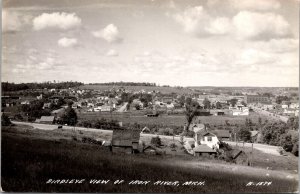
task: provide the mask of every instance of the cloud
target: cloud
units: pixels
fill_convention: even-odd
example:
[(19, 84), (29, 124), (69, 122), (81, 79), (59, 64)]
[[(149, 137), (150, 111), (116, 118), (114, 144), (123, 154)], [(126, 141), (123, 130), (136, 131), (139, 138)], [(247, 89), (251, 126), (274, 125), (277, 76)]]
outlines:
[(196, 6), (198, 7), (194, 7), (188, 8), (182, 13), (175, 14), (173, 17), (175, 20), (177, 22), (183, 26), (185, 32), (195, 34), (201, 34), (204, 32), (203, 29), (203, 25), (209, 18), (209, 16), (205, 11), (202, 6)]
[(74, 13), (69, 13), (61, 12), (63, 13), (57, 12), (55, 12), (50, 14), (48, 13), (44, 13), (38, 16), (33, 19), (33, 29), (36, 30), (42, 30), (48, 28), (56, 28), (65, 30), (73, 28), (78, 27), (81, 25), (81, 19)]
[(77, 45), (78, 42), (77, 39), (73, 38), (67, 38), (65, 37), (58, 40), (58, 45), (61, 47), (72, 47), (76, 45)]
[(220, 17), (211, 21), (207, 27), (204, 29), (208, 32), (212, 34), (219, 35), (226, 34), (230, 31), (232, 27), (230, 19), (229, 19), (225, 17)]
[(120, 38), (120, 34), (118, 28), (114, 24), (110, 24), (108, 25), (103, 29), (98, 31), (94, 31), (93, 30), (92, 35), (97, 38), (102, 38), (108, 42), (110, 43), (115, 42), (117, 42), (121, 40)]
[(257, 1), (253, 0), (230, 0), (230, 4), (236, 9), (241, 10), (251, 10), (264, 11), (277, 10), (282, 7), (281, 6), (280, 2), (279, 2), (276, 0), (261, 0)]
[(264, 51), (275, 53), (284, 53), (297, 51), (299, 48), (299, 39), (285, 38), (287, 39), (272, 39), (269, 41), (260, 41), (255, 44), (255, 48), (260, 49)]
[(114, 56), (118, 56), (118, 52), (115, 50), (114, 49), (110, 49), (106, 54), (106, 56), (110, 56), (113, 57)]
[(18, 12), (14, 11), (10, 11), (4, 10), (2, 12), (2, 31), (5, 32), (15, 32), (20, 31), (22, 27), (30, 22), (31, 16), (27, 15), (22, 15)]
[(272, 13), (261, 13), (245, 11), (240, 11), (237, 15), (233, 17), (233, 24), (235, 28), (236, 32), (237, 35), (239, 39), (250, 39), (254, 40), (265, 39), (270, 39), (276, 37), (286, 37), (291, 35), (291, 32), (289, 23), (280, 15), (279, 15)]
[(198, 36), (219, 35), (223, 35), (228, 33), (231, 31), (232, 25), (230, 19), (225, 17), (220, 17), (214, 18), (207, 13), (202, 6), (195, 6), (197, 7), (186, 8), (184, 12), (173, 15), (173, 17), (177, 23), (181, 24), (183, 27), (185, 32), (191, 34)]
[(257, 64), (266, 64), (270, 63), (275, 62), (276, 58), (275, 56), (267, 52), (265, 52), (261, 50), (251, 48), (243, 50), (240, 54), (239, 57), (239, 58), (236, 62), (236, 63), (241, 65), (246, 66)]

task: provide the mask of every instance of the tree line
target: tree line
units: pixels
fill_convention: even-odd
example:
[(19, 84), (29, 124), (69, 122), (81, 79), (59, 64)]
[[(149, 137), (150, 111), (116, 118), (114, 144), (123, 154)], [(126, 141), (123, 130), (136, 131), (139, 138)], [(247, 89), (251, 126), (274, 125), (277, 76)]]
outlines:
[(67, 88), (78, 87), (82, 85), (84, 85), (84, 83), (80, 82), (66, 81), (68, 82), (57, 82), (59, 83), (53, 82), (34, 83), (15, 83), (3, 82), (1, 83), (3, 92), (4, 91), (18, 91), (32, 89), (42, 89), (46, 88), (51, 89), (63, 89)]
[(156, 83), (142, 82), (109, 82), (105, 83), (91, 83), (88, 85), (107, 85), (112, 86), (116, 85), (117, 86), (156, 86)]

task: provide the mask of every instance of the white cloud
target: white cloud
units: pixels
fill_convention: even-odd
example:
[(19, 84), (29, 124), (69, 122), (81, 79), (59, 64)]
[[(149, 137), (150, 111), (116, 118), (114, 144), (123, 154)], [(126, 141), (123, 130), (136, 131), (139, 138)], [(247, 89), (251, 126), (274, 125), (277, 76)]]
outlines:
[(268, 52), (277, 53), (284, 53), (297, 51), (299, 48), (299, 39), (294, 39), (289, 38), (285, 39), (272, 39), (269, 41), (260, 41), (255, 44), (255, 48), (263, 50)]
[(205, 11), (202, 6), (196, 6), (198, 7), (194, 7), (188, 8), (182, 13), (175, 14), (173, 17), (175, 20), (176, 21), (184, 27), (184, 31), (188, 33), (199, 34), (203, 33), (203, 24), (206, 23), (209, 18), (209, 16)]
[(74, 13), (69, 13), (61, 12), (63, 13), (57, 12), (53, 12), (55, 13), (44, 13), (38, 16), (33, 19), (33, 29), (36, 30), (40, 30), (48, 28), (56, 28), (65, 30), (73, 28), (78, 27), (81, 25), (81, 19)]
[(78, 42), (77, 39), (73, 38), (67, 38), (65, 37), (58, 40), (58, 45), (61, 47), (72, 47), (76, 45), (77, 45)]
[(113, 43), (111, 42), (116, 42), (120, 40), (120, 34), (118, 28), (114, 24), (111, 24), (107, 25), (104, 29), (97, 31), (93, 31), (92, 34), (93, 36), (98, 38), (102, 38), (108, 42)]
[(223, 17), (214, 18), (207, 13), (202, 6), (198, 6), (196, 7), (186, 8), (184, 12), (175, 14), (173, 17), (177, 23), (181, 24), (183, 27), (185, 32), (195, 35), (199, 36), (214, 35), (222, 35), (226, 34), (230, 32), (232, 28), (232, 26), (231, 22), (229, 18)]
[(30, 22), (31, 16), (27, 15), (22, 15), (18, 12), (14, 11), (10, 11), (4, 10), (2, 12), (2, 31), (5, 32), (13, 32), (20, 31), (22, 27)]
[(41, 70), (53, 70), (57, 68), (58, 67), (59, 67), (63, 66), (61, 61), (53, 57), (47, 57), (45, 60), (39, 63), (38, 62), (37, 68)]
[(281, 8), (281, 3), (276, 0), (257, 0), (259, 1), (253, 0), (230, 0), (231, 5), (235, 8), (239, 10), (254, 10), (263, 11), (276, 10), (280, 8)]
[(219, 35), (226, 34), (230, 31), (232, 27), (230, 19), (229, 19), (225, 17), (219, 17), (221, 18), (217, 18), (211, 21), (207, 27), (205, 28), (209, 33)]
[(243, 50), (240, 54), (239, 57), (239, 59), (235, 62), (238, 64), (245, 66), (253, 65), (258, 64), (266, 64), (271, 63), (276, 61), (276, 56), (273, 55), (267, 52), (265, 52), (261, 50), (251, 48)]
[(289, 36), (291, 32), (289, 23), (280, 15), (279, 15), (272, 13), (261, 13), (245, 11), (240, 11), (233, 19), (233, 24), (235, 27), (236, 33), (239, 39), (251, 39), (255, 40), (264, 39), (270, 39), (274, 37), (285, 37)]
[(110, 57), (114, 56), (118, 56), (118, 52), (116, 50), (112, 49), (111, 49), (105, 54), (108, 56), (112, 56)]

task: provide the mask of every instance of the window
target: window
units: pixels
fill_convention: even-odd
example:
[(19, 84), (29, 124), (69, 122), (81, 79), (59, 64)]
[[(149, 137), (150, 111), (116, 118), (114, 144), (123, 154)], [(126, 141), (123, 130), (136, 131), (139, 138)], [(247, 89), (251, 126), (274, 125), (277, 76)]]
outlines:
[(212, 137), (208, 136), (210, 137), (207, 137), (207, 141), (212, 141)]

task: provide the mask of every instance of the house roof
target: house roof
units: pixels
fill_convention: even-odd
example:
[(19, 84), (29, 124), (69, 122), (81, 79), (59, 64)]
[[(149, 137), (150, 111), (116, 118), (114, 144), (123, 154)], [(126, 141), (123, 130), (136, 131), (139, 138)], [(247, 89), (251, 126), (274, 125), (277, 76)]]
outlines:
[(113, 129), (112, 145), (119, 146), (132, 146), (132, 143), (135, 142), (139, 142), (140, 136), (140, 130), (126, 129), (115, 129), (114, 131)]
[(54, 118), (54, 116), (43, 116), (38, 120), (41, 122), (53, 122)]
[(215, 153), (216, 151), (206, 145), (202, 144), (204, 145), (199, 145), (193, 149), (196, 154), (196, 152), (209, 153)]
[(112, 145), (117, 146), (121, 146), (128, 147), (132, 146), (132, 141), (130, 140), (112, 140)]
[(211, 132), (213, 133), (218, 137), (228, 137), (229, 139), (230, 135), (230, 134), (228, 130), (215, 130)]
[(199, 133), (205, 131), (205, 125), (201, 123), (197, 124), (193, 124), (191, 125), (192, 131), (196, 132), (194, 133)]
[(199, 135), (204, 136), (216, 136), (214, 133), (206, 131), (200, 131), (202, 132), (198, 133)]

